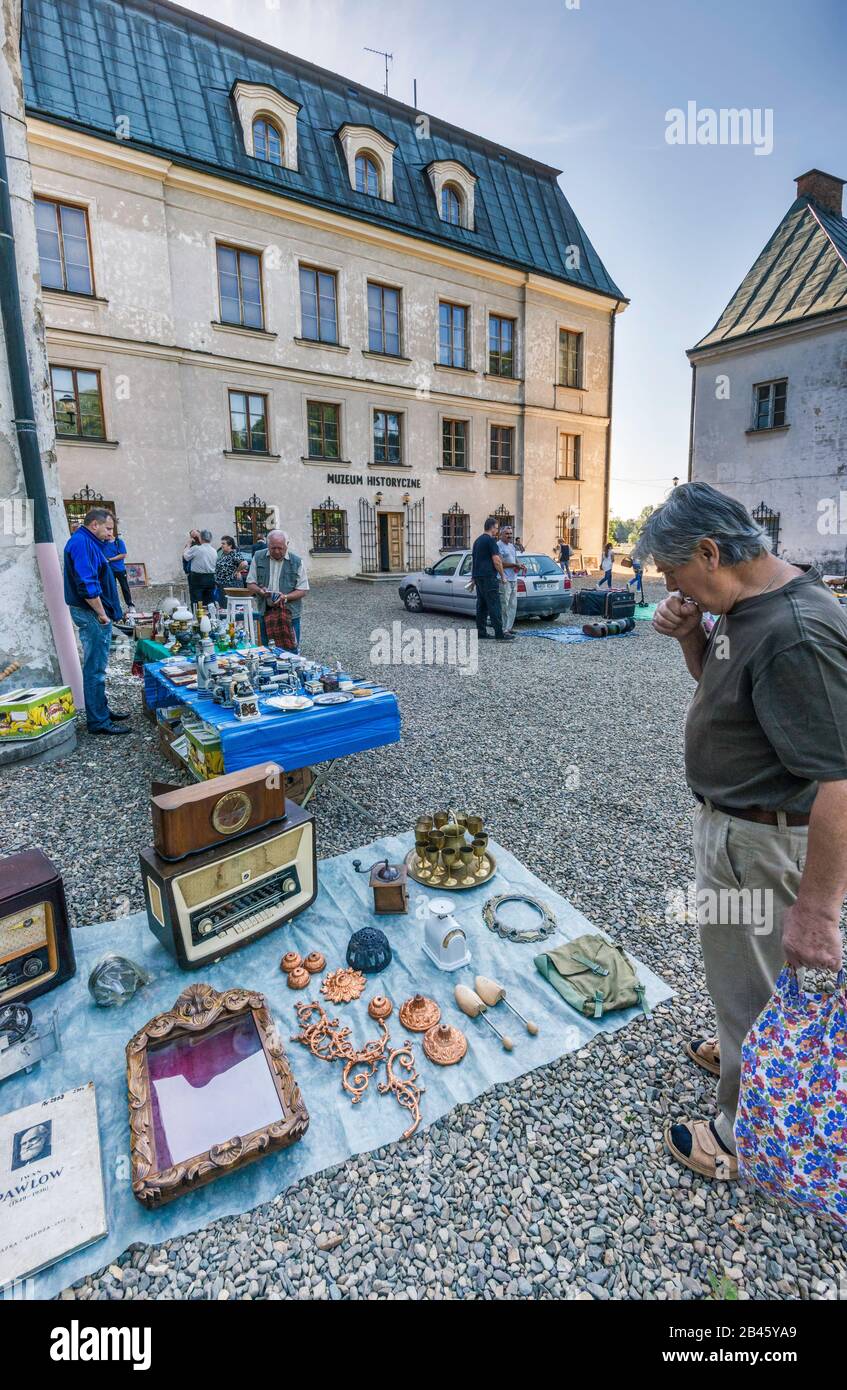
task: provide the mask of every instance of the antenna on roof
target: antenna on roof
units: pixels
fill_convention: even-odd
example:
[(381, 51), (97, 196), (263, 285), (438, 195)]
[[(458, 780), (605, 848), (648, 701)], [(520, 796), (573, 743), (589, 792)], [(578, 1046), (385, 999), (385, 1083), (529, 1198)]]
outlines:
[(389, 95), (389, 61), (393, 62), (393, 54), (385, 51), (365, 46), (364, 50), (383, 57), (385, 61), (385, 79), (384, 94)]

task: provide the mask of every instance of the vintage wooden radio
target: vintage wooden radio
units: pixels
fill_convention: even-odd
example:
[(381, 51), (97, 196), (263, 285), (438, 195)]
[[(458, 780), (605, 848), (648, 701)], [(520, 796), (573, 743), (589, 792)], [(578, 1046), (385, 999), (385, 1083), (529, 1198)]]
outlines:
[(22, 1002), (46, 992), (70, 978), (75, 972), (76, 967), (62, 879), (53, 863), (39, 849), (30, 849), (0, 859), (0, 1005), (13, 1001)]
[(210, 782), (188, 787), (155, 787), (151, 802), (154, 846), (159, 856), (169, 860), (177, 860), (226, 842), (275, 822), (283, 821), (286, 815), (285, 776), (282, 768), (275, 762), (257, 764), (241, 771), (216, 777)]
[(265, 827), (228, 845), (222, 845), (177, 862), (162, 859), (151, 846), (140, 854), (149, 925), (158, 939), (184, 969), (195, 969), (221, 957), (276, 928), (312, 903), (318, 890), (313, 816), (292, 802), (285, 803), (285, 822)]

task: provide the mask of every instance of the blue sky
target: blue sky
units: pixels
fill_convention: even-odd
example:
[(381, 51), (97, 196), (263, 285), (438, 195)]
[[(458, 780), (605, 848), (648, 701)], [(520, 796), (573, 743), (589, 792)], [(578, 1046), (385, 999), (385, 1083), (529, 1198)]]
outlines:
[[(612, 510), (630, 516), (664, 496), (675, 473), (683, 479), (687, 470), (690, 370), (685, 353), (712, 325), (795, 196), (794, 177), (814, 166), (847, 179), (847, 0), (551, 0), (393, 0), (182, 0), (183, 5), (380, 90), (384, 60), (364, 51), (365, 45), (391, 51), (390, 93), (411, 105), (413, 78), (418, 82), (418, 107), (562, 169), (561, 185), (611, 274), (632, 302), (618, 322), (614, 410)], [(760, 155), (749, 145), (672, 145), (666, 142), (666, 112), (690, 102), (702, 108), (747, 108), (773, 111), (773, 150)]]

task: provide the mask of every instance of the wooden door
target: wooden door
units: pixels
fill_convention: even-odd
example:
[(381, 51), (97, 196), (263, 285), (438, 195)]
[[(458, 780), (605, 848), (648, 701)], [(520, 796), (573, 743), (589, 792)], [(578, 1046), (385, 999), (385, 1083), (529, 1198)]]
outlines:
[(387, 513), (388, 569), (393, 572), (402, 572), (404, 567), (404, 513)]

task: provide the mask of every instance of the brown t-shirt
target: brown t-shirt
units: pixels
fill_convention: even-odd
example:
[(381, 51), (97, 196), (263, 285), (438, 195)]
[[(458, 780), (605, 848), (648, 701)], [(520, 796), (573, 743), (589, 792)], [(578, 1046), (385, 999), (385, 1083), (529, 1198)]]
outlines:
[(847, 616), (816, 570), (810, 569), (778, 590), (743, 600), (716, 622), (705, 650), (702, 674), (687, 716), (685, 739), (686, 777), (693, 791), (721, 805), (740, 808), (759, 807), (804, 812), (811, 808), (819, 781), (847, 779)]

